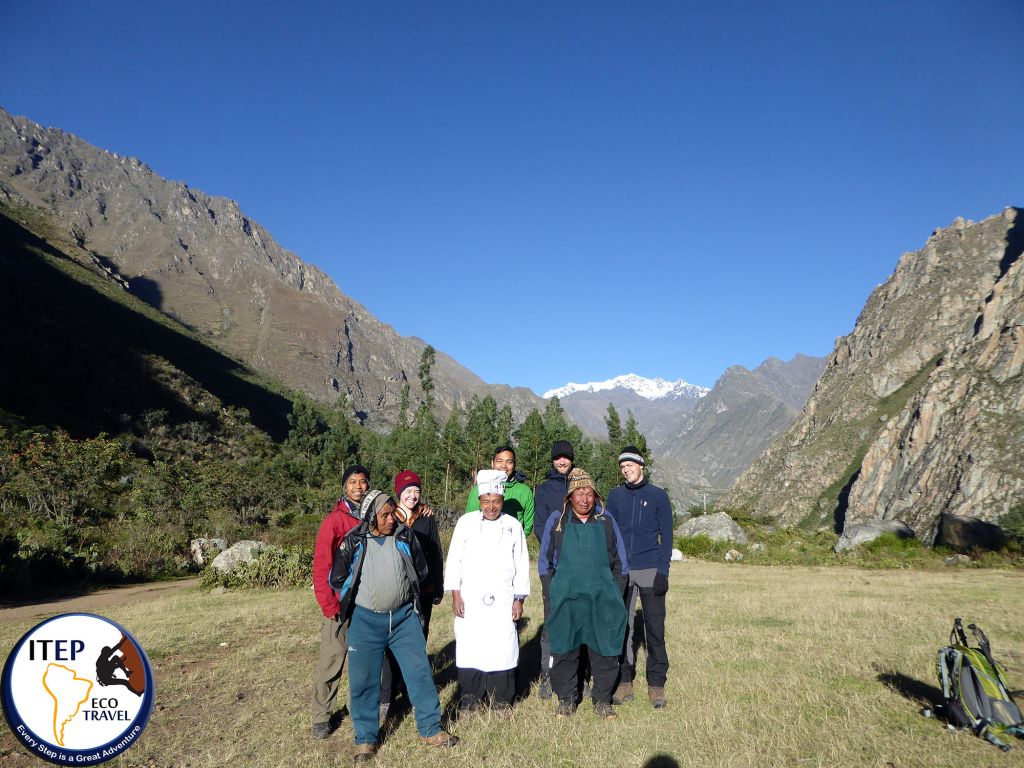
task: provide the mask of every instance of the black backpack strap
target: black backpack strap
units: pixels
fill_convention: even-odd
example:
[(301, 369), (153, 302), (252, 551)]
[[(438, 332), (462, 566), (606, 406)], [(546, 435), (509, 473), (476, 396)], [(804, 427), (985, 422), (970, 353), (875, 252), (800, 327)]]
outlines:
[(988, 639), (984, 632), (976, 624), (972, 623), (968, 626), (978, 643), (979, 647), (985, 656), (994, 667), (995, 663), (991, 655), (990, 646)]
[(981, 651), (992, 667), (996, 678), (997, 683), (1001, 689), (1003, 694), (1008, 701), (1015, 704), (1013, 697), (1010, 693), (1008, 684), (1004, 677), (1002, 668), (994, 659), (991, 653), (989, 641), (987, 637), (981, 629), (972, 623), (968, 627), (973, 633), (979, 644)]
[(968, 643), (962, 624), (962, 619), (958, 617), (954, 619), (954, 624), (950, 636), (950, 645), (961, 645), (967, 647)]

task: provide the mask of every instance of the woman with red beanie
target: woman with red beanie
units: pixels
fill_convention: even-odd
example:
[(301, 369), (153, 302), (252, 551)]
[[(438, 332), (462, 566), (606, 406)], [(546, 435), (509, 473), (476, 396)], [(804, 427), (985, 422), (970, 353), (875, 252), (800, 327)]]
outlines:
[[(423, 514), (428, 509), (421, 501), (421, 481), (419, 476), (411, 470), (403, 470), (394, 479), (395, 498), (399, 501), (395, 517), (415, 533), (427, 562), (429, 575), (427, 580), (421, 584), (422, 603), (421, 608), (424, 636), (427, 636), (433, 606), (440, 603), (444, 595), (443, 586), (443, 559), (441, 541), (436, 521), (432, 514)], [(393, 656), (388, 652), (383, 666), (380, 699), (381, 719), (387, 716), (395, 692), (402, 684), (401, 672)]]

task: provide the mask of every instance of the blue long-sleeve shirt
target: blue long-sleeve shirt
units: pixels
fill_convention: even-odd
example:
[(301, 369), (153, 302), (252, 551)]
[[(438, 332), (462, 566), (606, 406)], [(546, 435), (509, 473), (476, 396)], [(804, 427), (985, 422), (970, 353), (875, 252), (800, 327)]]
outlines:
[(607, 500), (606, 511), (614, 517), (622, 534), (631, 569), (636, 571), (656, 568), (658, 573), (668, 576), (669, 572), (673, 535), (673, 517), (670, 502), (666, 491), (648, 482), (645, 476), (644, 484), (632, 489), (623, 484), (612, 490)]

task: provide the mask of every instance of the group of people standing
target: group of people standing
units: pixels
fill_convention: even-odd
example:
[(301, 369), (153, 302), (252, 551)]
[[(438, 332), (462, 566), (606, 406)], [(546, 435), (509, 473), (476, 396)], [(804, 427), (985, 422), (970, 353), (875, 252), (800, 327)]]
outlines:
[(656, 710), (666, 706), (665, 685), (668, 668), (664, 624), (672, 535), (672, 512), (666, 491), (648, 482), (642, 455), (635, 446), (625, 447), (617, 459), (624, 481), (603, 502), (588, 471), (574, 466), (573, 447), (565, 440), (552, 446), (552, 470), (533, 493), (516, 470), (514, 449), (504, 445), (495, 450), (491, 468), (480, 471), (444, 558), (433, 511), (420, 502), (421, 478), (407, 469), (394, 478), (394, 496), (370, 488), (370, 473), (359, 464), (345, 469), (342, 497), (321, 524), (314, 552), (314, 590), (323, 615), (313, 697), (313, 737), (323, 739), (332, 733), (330, 715), (347, 655), (349, 666), (350, 711), (355, 737), (357, 763), (374, 758), (381, 724), (401, 679), (413, 709), (420, 741), (436, 747), (453, 747), (459, 739), (441, 729), (440, 703), (425, 650), (432, 608), (451, 592), (461, 715), (487, 707), (499, 715), (512, 712), (519, 658), (519, 622), (531, 590), (527, 537), (533, 533), (541, 544), (538, 565), (544, 612), (538, 697), (557, 697), (557, 716), (570, 717), (588, 694), (599, 718), (616, 718), (612, 705), (632, 701), (637, 645), (634, 624), (637, 599), (643, 608), (649, 702)]

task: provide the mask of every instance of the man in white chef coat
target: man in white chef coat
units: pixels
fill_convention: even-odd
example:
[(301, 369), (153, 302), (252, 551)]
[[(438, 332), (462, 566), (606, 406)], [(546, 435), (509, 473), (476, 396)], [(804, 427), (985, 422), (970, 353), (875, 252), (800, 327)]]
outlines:
[(492, 709), (510, 711), (515, 691), (515, 672), (519, 655), (519, 642), (516, 625), (523, 612), (523, 602), (530, 592), (529, 561), (523, 527), (514, 515), (502, 515), (506, 474), (501, 470), (488, 469), (479, 471), (476, 481), (479, 492), (479, 508), (460, 517), (453, 534), (445, 567), (444, 589), (452, 593), (456, 647), (456, 663), (461, 691), (460, 712), (480, 710), (489, 700)]

